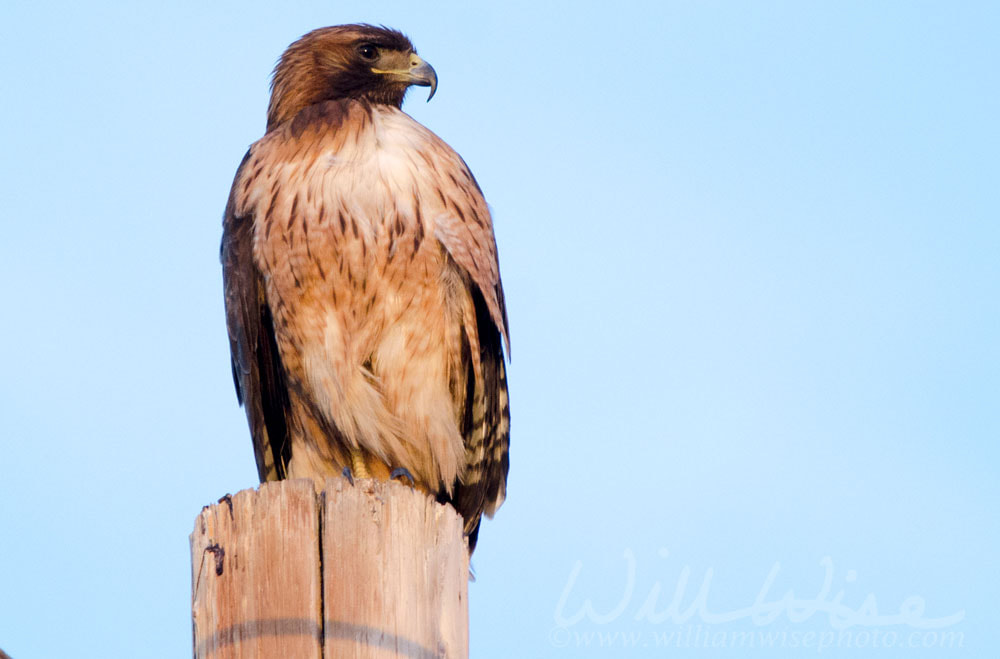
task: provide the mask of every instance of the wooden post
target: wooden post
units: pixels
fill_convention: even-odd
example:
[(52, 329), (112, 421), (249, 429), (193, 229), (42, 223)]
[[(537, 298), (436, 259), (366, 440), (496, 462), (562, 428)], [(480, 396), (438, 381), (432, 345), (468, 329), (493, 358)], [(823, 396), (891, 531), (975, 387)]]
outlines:
[(460, 516), (449, 506), (438, 504), (430, 497), (396, 482), (357, 480), (352, 487), (345, 478), (328, 479), (324, 492), (317, 495), (311, 480), (294, 480), (262, 484), (258, 490), (246, 490), (202, 510), (191, 536), (194, 655), (196, 659), (286, 658), (303, 659), (343, 657), (372, 658), (468, 657), (468, 554)]

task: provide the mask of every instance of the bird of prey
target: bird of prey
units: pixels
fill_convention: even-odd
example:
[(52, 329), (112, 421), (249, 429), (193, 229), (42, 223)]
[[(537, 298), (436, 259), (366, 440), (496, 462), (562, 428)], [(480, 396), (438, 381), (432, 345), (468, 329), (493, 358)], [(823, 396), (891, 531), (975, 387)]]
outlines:
[(508, 324), (491, 217), (481, 189), (463, 159), (443, 141), (400, 109), (410, 85), (437, 87), (437, 75), (401, 32), (363, 24), (321, 28), (305, 35), (286, 49), (274, 71), (265, 135), (251, 146), (237, 171), (224, 215), (221, 256), (232, 367), (238, 400), (245, 407), (261, 481), (306, 477), (320, 484), (329, 476), (404, 478), (444, 502), (450, 502), (463, 517), (471, 551), (475, 546), (483, 512), (491, 517), (505, 497), (508, 467), (509, 415), (504, 350), (509, 350)]

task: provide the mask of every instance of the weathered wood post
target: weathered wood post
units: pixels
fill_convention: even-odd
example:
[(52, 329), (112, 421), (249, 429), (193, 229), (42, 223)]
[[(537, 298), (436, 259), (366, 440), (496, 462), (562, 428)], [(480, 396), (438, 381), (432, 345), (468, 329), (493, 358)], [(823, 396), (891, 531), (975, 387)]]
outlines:
[(357, 479), (353, 487), (345, 478), (328, 479), (324, 492), (317, 494), (311, 480), (295, 480), (261, 484), (259, 489), (242, 491), (202, 510), (191, 536), (194, 655), (197, 659), (292, 658), (407, 658), (468, 657), (468, 554), (460, 516), (452, 509), (400, 483)]

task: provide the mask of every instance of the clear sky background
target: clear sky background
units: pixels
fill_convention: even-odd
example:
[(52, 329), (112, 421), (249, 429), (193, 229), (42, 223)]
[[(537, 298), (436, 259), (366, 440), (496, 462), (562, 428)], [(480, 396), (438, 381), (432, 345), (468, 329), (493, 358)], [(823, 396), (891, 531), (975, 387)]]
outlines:
[[(433, 103), (417, 90), (404, 108), (463, 154), (492, 204), (511, 323), (512, 462), (508, 501), (480, 536), (470, 600), (473, 657), (804, 656), (815, 654), (822, 634), (838, 635), (823, 656), (996, 656), (1000, 395), (1000, 10), (989, 2), (686, 2), (513, 2), (472, 3), (7, 3), (0, 24), (0, 282), (0, 646), (16, 659), (187, 657), (191, 647), (188, 535), (201, 506), (257, 481), (248, 432), (231, 381), (218, 256), (222, 210), (241, 155), (263, 132), (270, 70), (286, 45), (313, 27), (358, 21), (388, 24), (407, 32), (441, 78)], [(775, 649), (702, 647), (735, 641), (738, 633), (786, 634)], [(802, 602), (777, 606), (789, 589)]]

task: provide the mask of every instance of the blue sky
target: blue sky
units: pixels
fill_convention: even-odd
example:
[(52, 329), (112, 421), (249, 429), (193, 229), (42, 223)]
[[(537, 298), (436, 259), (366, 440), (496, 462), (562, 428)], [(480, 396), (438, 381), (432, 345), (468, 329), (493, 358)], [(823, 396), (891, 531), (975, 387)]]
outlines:
[[(512, 462), (508, 502), (482, 532), (469, 593), (473, 657), (760, 656), (989, 656), (996, 652), (1000, 397), (1000, 121), (1000, 12), (995, 4), (970, 2), (502, 3), (173, 3), (160, 6), (12, 3), (0, 27), (1, 265), (5, 308), (0, 325), (0, 646), (16, 659), (59, 657), (178, 657), (190, 652), (188, 535), (200, 506), (256, 483), (248, 432), (231, 386), (218, 257), (222, 211), (234, 171), (247, 147), (263, 133), (270, 69), (286, 45), (311, 28), (360, 20), (404, 29), (441, 77), (431, 104), (415, 93), (404, 108), (463, 154), (492, 204), (511, 323)], [(742, 633), (772, 636), (773, 648), (734, 647)]]

